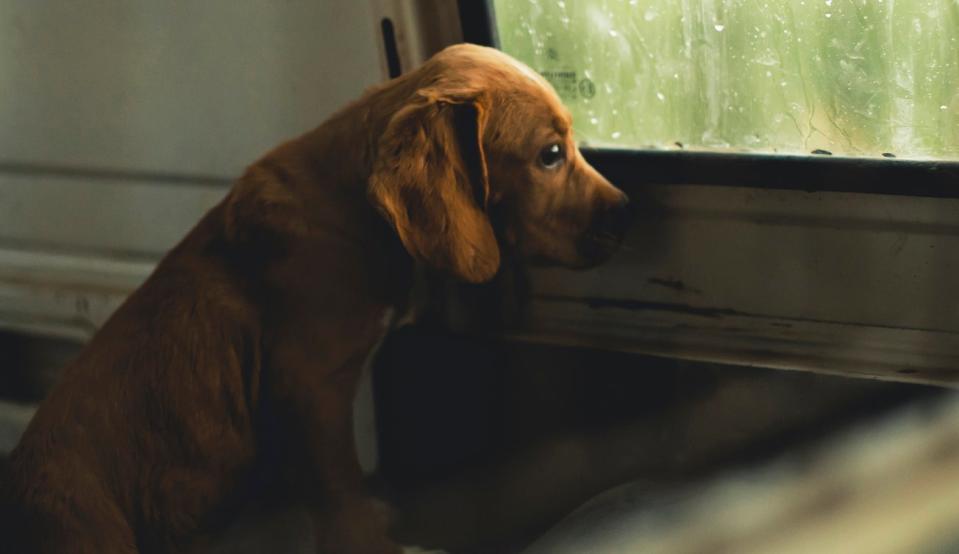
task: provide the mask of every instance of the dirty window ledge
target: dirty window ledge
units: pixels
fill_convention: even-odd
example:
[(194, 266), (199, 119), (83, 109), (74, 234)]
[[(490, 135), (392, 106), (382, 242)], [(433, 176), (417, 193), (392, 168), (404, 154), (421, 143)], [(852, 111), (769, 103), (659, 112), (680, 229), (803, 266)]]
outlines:
[(941, 198), (959, 198), (959, 162), (845, 157), (820, 155), (789, 155), (687, 151), (606, 149), (582, 147), (583, 156), (601, 173), (615, 184), (711, 185), (816, 192), (860, 193)]

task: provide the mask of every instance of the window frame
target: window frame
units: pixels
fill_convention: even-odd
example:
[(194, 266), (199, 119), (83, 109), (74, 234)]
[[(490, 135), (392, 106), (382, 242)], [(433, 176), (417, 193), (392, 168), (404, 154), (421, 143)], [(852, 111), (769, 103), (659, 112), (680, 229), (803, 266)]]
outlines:
[[(615, 183), (681, 185), (722, 186), (815, 192), (835, 192), (942, 198), (959, 198), (959, 161), (835, 156), (823, 154), (773, 154), (759, 153), (582, 147), (583, 156), (600, 172)], [(458, 0), (463, 41), (488, 46), (498, 47), (491, 0)]]

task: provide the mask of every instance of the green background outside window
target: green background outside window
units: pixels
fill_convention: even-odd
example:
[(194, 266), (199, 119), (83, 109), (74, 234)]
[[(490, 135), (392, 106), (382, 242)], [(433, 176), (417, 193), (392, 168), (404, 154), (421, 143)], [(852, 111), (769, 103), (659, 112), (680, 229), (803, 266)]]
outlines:
[(548, 77), (574, 114), (577, 137), (589, 145), (637, 148), (683, 148), (792, 153), (824, 150), (840, 155), (959, 159), (959, 0), (494, 0), (493, 5), (500, 47)]

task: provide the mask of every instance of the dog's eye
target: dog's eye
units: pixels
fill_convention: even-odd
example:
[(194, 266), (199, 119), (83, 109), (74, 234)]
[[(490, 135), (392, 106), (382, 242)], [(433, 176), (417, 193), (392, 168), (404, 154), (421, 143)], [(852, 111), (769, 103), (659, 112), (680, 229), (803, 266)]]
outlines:
[(539, 161), (544, 168), (550, 169), (554, 169), (560, 166), (565, 160), (565, 153), (562, 146), (557, 142), (546, 147), (540, 152)]

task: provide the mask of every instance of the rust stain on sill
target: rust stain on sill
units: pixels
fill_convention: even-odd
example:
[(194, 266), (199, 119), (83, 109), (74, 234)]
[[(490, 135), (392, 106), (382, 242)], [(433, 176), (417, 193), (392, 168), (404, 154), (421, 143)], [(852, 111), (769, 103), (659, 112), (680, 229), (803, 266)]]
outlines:
[(697, 294), (702, 294), (702, 290), (690, 287), (689, 287), (681, 280), (673, 278), (660, 278), (654, 277), (647, 280), (649, 284), (661, 286), (680, 292), (689, 292)]
[(820, 324), (876, 329), (944, 334), (959, 337), (959, 331), (929, 328), (888, 325), (876, 323), (866, 323), (791, 316), (785, 316), (755, 313), (728, 308), (697, 307), (679, 303), (653, 302), (631, 299), (621, 299), (594, 297), (580, 297), (550, 294), (535, 294), (534, 299), (552, 302), (582, 304), (592, 309), (619, 309), (638, 312), (645, 311), (675, 313), (717, 319), (728, 317), (738, 317), (754, 319), (773, 320), (778, 323), (786, 322)]

